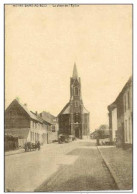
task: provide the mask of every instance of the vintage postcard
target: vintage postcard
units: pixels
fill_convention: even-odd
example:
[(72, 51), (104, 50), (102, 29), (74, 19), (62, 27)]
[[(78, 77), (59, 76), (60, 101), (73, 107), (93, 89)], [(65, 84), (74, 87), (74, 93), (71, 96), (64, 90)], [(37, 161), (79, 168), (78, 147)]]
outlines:
[(132, 64), (132, 60), (133, 8), (132, 4), (39, 4), (7, 4), (5, 8), (5, 120), (4, 141), (5, 185), (5, 192), (74, 192), (115, 191), (119, 192), (126, 191), (131, 192), (133, 189), (132, 159), (133, 131), (133, 106), (132, 89), (133, 85)]

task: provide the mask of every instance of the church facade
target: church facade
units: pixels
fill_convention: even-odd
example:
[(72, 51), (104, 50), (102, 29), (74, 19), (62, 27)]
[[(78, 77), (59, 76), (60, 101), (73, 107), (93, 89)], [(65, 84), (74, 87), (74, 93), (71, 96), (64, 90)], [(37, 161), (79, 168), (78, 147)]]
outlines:
[(89, 136), (89, 130), (90, 132), (89, 125), (89, 118), (90, 114), (86, 109), (84, 106), (82, 99), (81, 90), (81, 80), (78, 76), (76, 65), (77, 64), (74, 64), (73, 75), (70, 79), (70, 99), (69, 101), (58, 115), (59, 133), (60, 134), (72, 135), (77, 138), (81, 139), (87, 136)]

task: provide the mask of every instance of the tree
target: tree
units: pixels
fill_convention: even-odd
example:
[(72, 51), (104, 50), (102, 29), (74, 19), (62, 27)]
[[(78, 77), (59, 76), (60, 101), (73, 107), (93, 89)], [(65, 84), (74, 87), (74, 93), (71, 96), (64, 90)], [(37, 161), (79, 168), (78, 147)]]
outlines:
[(105, 132), (106, 132), (107, 129), (108, 131), (108, 126), (104, 124), (103, 125), (99, 125), (101, 126), (96, 130), (96, 135), (97, 145), (101, 145), (100, 144), (99, 140), (105, 138), (106, 136)]

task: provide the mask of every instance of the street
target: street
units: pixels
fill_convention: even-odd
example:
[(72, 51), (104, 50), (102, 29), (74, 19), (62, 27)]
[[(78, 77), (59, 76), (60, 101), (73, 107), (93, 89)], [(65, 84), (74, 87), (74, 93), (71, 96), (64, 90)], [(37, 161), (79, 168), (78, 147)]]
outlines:
[(5, 190), (10, 191), (17, 191), (15, 192), (24, 191), (84, 191), (107, 190), (117, 190), (117, 186), (115, 183), (113, 178), (105, 164), (93, 140), (78, 140), (73, 142), (62, 144), (55, 143), (53, 144), (47, 144), (42, 147), (40, 151), (35, 151), (13, 155), (5, 156)]

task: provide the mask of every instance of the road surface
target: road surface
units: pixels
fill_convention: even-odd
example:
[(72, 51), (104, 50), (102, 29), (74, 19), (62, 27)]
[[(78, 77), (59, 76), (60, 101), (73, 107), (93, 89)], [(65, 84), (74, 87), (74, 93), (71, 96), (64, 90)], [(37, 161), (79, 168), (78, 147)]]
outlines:
[(86, 191), (109, 190), (117, 190), (117, 187), (115, 183), (113, 178), (108, 169), (105, 165), (101, 156), (94, 142), (90, 140), (80, 140), (74, 142), (63, 144), (52, 144), (44, 145), (40, 151), (36, 151), (18, 154), (13, 155), (5, 156), (5, 191), (15, 191), (17, 192), (24, 191), (30, 192), (28, 191)]

